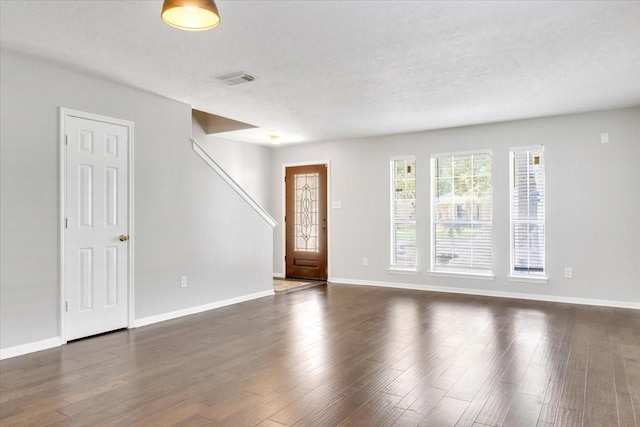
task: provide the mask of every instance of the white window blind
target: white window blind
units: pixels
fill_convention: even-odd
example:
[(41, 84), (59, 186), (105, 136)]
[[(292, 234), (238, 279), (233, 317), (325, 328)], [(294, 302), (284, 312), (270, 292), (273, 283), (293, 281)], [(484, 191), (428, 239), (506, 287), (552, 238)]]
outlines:
[(511, 190), (510, 194), (511, 204), (511, 241), (512, 275), (545, 276), (545, 179), (543, 146), (529, 147), (515, 148), (510, 151), (511, 165)]
[(416, 234), (416, 174), (414, 157), (404, 159), (395, 159), (391, 161), (391, 262), (391, 266), (400, 269), (415, 269), (417, 265)]
[(437, 272), (492, 274), (492, 157), (490, 152), (477, 152), (475, 153), (445, 154), (432, 156), (432, 271)]

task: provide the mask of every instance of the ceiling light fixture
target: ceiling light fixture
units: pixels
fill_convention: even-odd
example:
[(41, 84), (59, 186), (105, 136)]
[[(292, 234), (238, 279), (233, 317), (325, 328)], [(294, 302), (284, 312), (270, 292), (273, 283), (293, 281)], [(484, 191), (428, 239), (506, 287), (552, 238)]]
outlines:
[(219, 25), (220, 21), (220, 16), (214, 0), (165, 0), (163, 6), (161, 16), (162, 20), (169, 25), (182, 30), (197, 31), (211, 29)]
[(270, 139), (271, 143), (275, 144), (279, 144), (281, 141), (280, 136), (278, 135), (272, 134), (274, 135), (270, 135)]

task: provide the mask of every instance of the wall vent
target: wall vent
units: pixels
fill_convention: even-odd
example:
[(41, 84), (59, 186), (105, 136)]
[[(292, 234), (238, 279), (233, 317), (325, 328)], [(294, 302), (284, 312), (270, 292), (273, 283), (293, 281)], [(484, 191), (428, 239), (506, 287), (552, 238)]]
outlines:
[(228, 85), (234, 85), (251, 82), (256, 79), (252, 76), (242, 72), (237, 72), (239, 73), (234, 73), (218, 77), (216, 78)]

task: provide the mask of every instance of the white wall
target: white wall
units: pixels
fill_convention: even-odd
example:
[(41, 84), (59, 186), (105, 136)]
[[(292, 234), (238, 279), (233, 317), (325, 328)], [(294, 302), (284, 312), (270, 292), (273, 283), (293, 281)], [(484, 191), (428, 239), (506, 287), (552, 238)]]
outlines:
[(193, 123), (193, 137), (214, 160), (261, 206), (270, 213), (271, 193), (271, 187), (269, 178), (271, 173), (271, 157), (272, 149), (266, 146), (229, 140), (205, 133), (199, 123), (194, 118)]
[[(135, 233), (132, 237), (135, 247), (135, 318), (141, 319), (272, 289), (272, 228), (217, 176), (191, 149), (191, 109), (188, 105), (130, 88), (79, 75), (3, 52), (0, 59), (0, 156), (0, 235), (0, 348), (4, 349), (60, 336), (58, 205), (58, 108), (63, 107), (133, 121), (135, 126)], [(189, 286), (183, 289), (179, 287), (179, 276), (189, 276)]]
[[(260, 149), (237, 148), (240, 153), (254, 152), (250, 165), (263, 169), (265, 159), (271, 158), (271, 172), (258, 172), (246, 184), (259, 177), (270, 178), (270, 188), (254, 187), (253, 196), (266, 206), (280, 224), (275, 233), (192, 152), (188, 139), (192, 131), (190, 106), (130, 88), (80, 75), (2, 52), (0, 64), (0, 349), (59, 336), (58, 231), (58, 107), (65, 107), (135, 122), (135, 313), (139, 319), (271, 289), (271, 272), (283, 273), (282, 206), (282, 164), (330, 159), (331, 199), (342, 201), (342, 209), (330, 209), (330, 272), (331, 278), (518, 293), (640, 303), (640, 228), (636, 223), (640, 202), (640, 109), (636, 108), (419, 133), (276, 148), (269, 154)], [(470, 150), (489, 147), (494, 153), (494, 280), (451, 279), (429, 276), (429, 156), (433, 153)], [(550, 279), (547, 284), (514, 283), (506, 280), (509, 268), (508, 179), (508, 147), (545, 143), (547, 182), (547, 266)], [(389, 258), (389, 157), (414, 154), (417, 158), (420, 273), (414, 277), (387, 273)], [(220, 145), (209, 150), (225, 167), (232, 170), (244, 161), (222, 159), (225, 149)], [(563, 267), (574, 267), (574, 279), (563, 279)], [(189, 288), (179, 289), (179, 276), (189, 276)], [(610, 144), (599, 144), (602, 132), (610, 133)], [(369, 258), (369, 266), (360, 265), (364, 256)]]
[[(640, 108), (546, 118), (391, 136), (276, 148), (273, 155), (272, 214), (279, 223), (274, 236), (274, 272), (283, 274), (283, 203), (282, 164), (330, 159), (330, 198), (342, 202), (342, 209), (330, 209), (330, 247), (329, 273), (334, 280), (367, 281), (475, 290), (488, 293), (512, 292), (570, 298), (640, 303), (640, 227), (636, 224), (640, 206)], [(472, 150), (491, 149), (493, 153), (494, 231), (494, 281), (430, 276), (430, 154)], [(545, 144), (547, 192), (547, 265), (549, 280), (546, 285), (508, 281), (509, 265), (509, 220), (508, 155), (510, 146)], [(414, 276), (389, 273), (389, 159), (401, 155), (415, 155), (417, 159), (417, 197), (419, 274)], [(563, 278), (564, 267), (573, 267), (574, 279)], [(609, 133), (610, 143), (606, 145), (600, 143), (600, 133)], [(362, 257), (369, 257), (369, 266), (362, 266)]]

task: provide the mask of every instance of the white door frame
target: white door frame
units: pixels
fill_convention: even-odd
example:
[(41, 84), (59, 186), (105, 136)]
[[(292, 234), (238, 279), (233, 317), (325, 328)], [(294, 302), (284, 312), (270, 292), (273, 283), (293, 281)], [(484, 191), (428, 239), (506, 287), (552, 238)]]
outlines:
[(286, 213), (286, 185), (285, 181), (286, 173), (286, 168), (291, 167), (318, 165), (326, 165), (327, 169), (327, 225), (328, 229), (327, 234), (327, 283), (331, 278), (331, 270), (332, 266), (331, 257), (331, 241), (330, 237), (332, 232), (331, 223), (331, 164), (329, 160), (320, 160), (318, 161), (311, 161), (288, 163), (283, 163), (281, 172), (282, 174), (281, 180), (282, 198), (282, 212), (280, 224), (283, 224), (281, 236), (282, 236), (282, 251), (283, 271), (281, 275), (283, 278), (286, 277), (286, 262), (284, 262), (284, 257), (286, 254), (286, 223), (284, 220)]
[(133, 159), (134, 133), (134, 123), (129, 121), (99, 115), (60, 107), (59, 112), (59, 210), (60, 214), (59, 221), (60, 250), (59, 277), (60, 301), (60, 337), (62, 345), (67, 342), (66, 323), (65, 266), (65, 220), (66, 214), (65, 210), (66, 198), (66, 158), (65, 154), (66, 136), (66, 130), (65, 125), (67, 117), (73, 117), (119, 125), (127, 128), (128, 136), (128, 229), (129, 239), (127, 249), (128, 275), (127, 279), (128, 297), (128, 328), (133, 328), (134, 312), (134, 245), (135, 241), (134, 228), (134, 163)]

